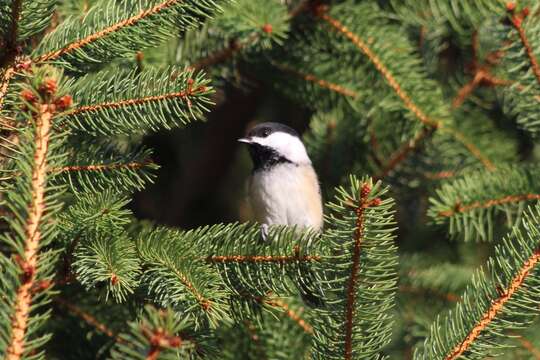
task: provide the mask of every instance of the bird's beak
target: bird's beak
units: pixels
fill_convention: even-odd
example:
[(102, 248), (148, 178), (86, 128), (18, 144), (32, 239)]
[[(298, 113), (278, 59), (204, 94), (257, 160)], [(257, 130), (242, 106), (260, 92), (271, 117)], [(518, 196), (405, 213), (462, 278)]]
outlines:
[(237, 140), (239, 141), (238, 142), (249, 144), (253, 143), (252, 142), (251, 138), (241, 138)]

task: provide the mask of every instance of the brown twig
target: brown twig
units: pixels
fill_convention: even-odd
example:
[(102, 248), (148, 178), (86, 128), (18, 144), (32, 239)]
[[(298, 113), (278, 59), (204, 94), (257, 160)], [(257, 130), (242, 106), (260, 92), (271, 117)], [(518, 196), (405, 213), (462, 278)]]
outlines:
[(316, 255), (312, 256), (307, 255), (303, 256), (294, 255), (290, 256), (257, 255), (230, 255), (228, 256), (210, 256), (206, 258), (206, 261), (210, 263), (278, 263), (306, 262), (318, 261), (320, 260), (320, 256)]
[(370, 134), (370, 152), (373, 159), (377, 166), (381, 168), (384, 166), (381, 157), (378, 152), (380, 147), (379, 144), (377, 137), (374, 131), (372, 130), (371, 130), (369, 136)]
[(516, 338), (516, 339), (520, 344), (523, 348), (530, 352), (534, 359), (539, 360), (540, 360), (540, 350), (535, 347), (533, 343), (524, 337), (518, 334), (510, 334), (517, 337)]
[(276, 298), (262, 298), (261, 301), (273, 307), (281, 308), (286, 315), (288, 317), (292, 320), (301, 328), (308, 334), (312, 334), (313, 330), (312, 326), (308, 324), (305, 320), (301, 318), (301, 316), (290, 308), (288, 304), (281, 300)]
[(506, 6), (511, 16), (510, 22), (517, 31), (531, 65), (532, 71), (540, 85), (540, 66), (535, 56), (533, 48), (530, 43), (525, 30), (522, 25), (524, 20), (529, 14), (528, 8), (524, 8), (520, 13), (516, 13), (515, 8), (515, 3), (510, 3)]
[(417, 149), (419, 144), (426, 138), (432, 134), (434, 130), (432, 128), (424, 127), (413, 139), (403, 144), (395, 153), (391, 155), (389, 160), (384, 166), (379, 174), (378, 174), (373, 178), (377, 179), (381, 179), (385, 177), (403, 161), (412, 152)]
[(89, 35), (84, 38), (70, 44), (62, 48), (52, 52), (44, 54), (33, 60), (34, 63), (38, 63), (57, 59), (58, 58), (65, 54), (73, 52), (106, 36), (127, 27), (132, 26), (150, 16), (158, 13), (182, 1), (183, 0), (168, 0), (154, 6), (154, 7), (142, 11), (138, 14), (110, 26), (95, 33)]
[(359, 95), (355, 91), (348, 89), (340, 85), (318, 78), (314, 75), (297, 70), (285, 64), (281, 64), (273, 61), (270, 63), (281, 70), (292, 74), (304, 80), (315, 84), (321, 87), (332, 91), (341, 95), (349, 97), (355, 98)]
[(488, 208), (504, 204), (511, 203), (534, 200), (540, 199), (540, 194), (522, 194), (520, 195), (509, 195), (502, 198), (489, 200), (484, 202), (480, 202), (478, 201), (470, 204), (464, 205), (459, 202), (459, 201), (454, 205), (453, 209), (438, 212), (438, 216), (443, 217), (450, 217), (458, 213), (462, 213), (481, 208)]
[(68, 310), (69, 312), (85, 321), (88, 324), (96, 329), (100, 332), (120, 343), (125, 341), (117, 335), (104, 324), (98, 320), (92, 315), (60, 297), (56, 297), (53, 302), (55, 302)]
[(206, 91), (207, 88), (205, 86), (201, 86), (197, 88), (179, 92), (133, 99), (119, 100), (119, 101), (83, 106), (77, 107), (63, 114), (67, 116), (72, 115), (77, 115), (86, 112), (92, 112), (99, 111), (105, 109), (114, 109), (131, 106), (141, 105), (146, 103), (172, 99), (177, 98), (186, 98), (197, 93)]
[(478, 70), (472, 80), (467, 83), (460, 89), (455, 97), (452, 102), (452, 107), (457, 108), (461, 106), (465, 100), (480, 84), (483, 80), (484, 76), (484, 72)]
[(344, 349), (345, 353), (344, 358), (347, 360), (352, 360), (352, 351), (354, 320), (354, 316), (357, 292), (357, 279), (360, 268), (360, 259), (364, 237), (364, 232), (365, 210), (373, 204), (369, 200), (368, 202), (371, 189), (370, 184), (363, 184), (360, 190), (359, 202), (356, 207), (356, 228), (354, 234), (354, 246), (352, 254), (352, 262), (350, 274), (346, 292), (347, 294), (347, 299), (345, 313), (345, 327), (344, 331), (345, 335)]
[(212, 53), (201, 59), (200, 59), (190, 66), (196, 70), (206, 69), (212, 66), (223, 62), (233, 57), (233, 55), (240, 51), (252, 41), (253, 41), (257, 38), (250, 36), (247, 41), (241, 42), (237, 40), (233, 40), (229, 41), (229, 45), (225, 48)]
[(406, 108), (416, 116), (420, 122), (427, 126), (436, 128), (440, 126), (439, 122), (428, 117), (414, 102), (405, 90), (401, 86), (387, 67), (383, 63), (380, 59), (371, 49), (366, 42), (357, 35), (351, 31), (338, 20), (330, 16), (327, 12), (324, 6), (319, 6), (315, 12), (318, 17), (330, 25), (333, 29), (347, 38), (362, 52), (385, 79), (389, 85), (403, 102)]
[(65, 166), (60, 168), (52, 168), (50, 171), (54, 173), (70, 172), (87, 171), (105, 171), (121, 169), (126, 169), (124, 168), (133, 169), (139, 169), (155, 163), (150, 160), (146, 160), (148, 161), (124, 163), (104, 164), (80, 165)]
[(463, 145), (474, 157), (478, 159), (487, 170), (492, 171), (496, 169), (493, 163), (471, 142), (463, 134), (457, 130), (449, 127), (444, 127), (440, 126), (439, 128), (432, 127), (431, 129), (426, 127), (411, 140), (405, 142), (400, 146), (396, 152), (390, 155), (390, 159), (381, 172), (376, 178), (380, 179), (387, 175), (407, 158), (427, 137), (431, 136), (437, 130), (449, 133), (452, 137)]
[(474, 77), (460, 89), (452, 102), (452, 108), (459, 108), (467, 98), (469, 96), (473, 93), (475, 89), (481, 86), (483, 87), (506, 86), (511, 84), (511, 82), (506, 80), (496, 78), (491, 72), (492, 67), (499, 63), (501, 58), (505, 53), (499, 50), (488, 53), (482, 63), (478, 60), (478, 53), (479, 43), (478, 34), (475, 30), (472, 40), (472, 60), (469, 66), (470, 70)]
[(445, 358), (447, 360), (454, 360), (460, 357), (474, 342), (480, 334), (495, 318), (504, 307), (506, 303), (510, 300), (514, 293), (520, 289), (524, 281), (540, 260), (540, 250), (537, 249), (528, 260), (524, 263), (519, 272), (512, 280), (508, 286), (507, 290), (502, 292), (498, 299), (491, 300), (489, 307), (481, 319), (468, 333), (461, 343), (456, 346)]
[(482, 67), (477, 69), (475, 74), (472, 80), (465, 84), (458, 92), (452, 103), (452, 108), (458, 108), (462, 105), (466, 98), (472, 94), (474, 90), (480, 86), (490, 87), (501, 86), (507, 86), (512, 84), (513, 82), (508, 80), (500, 79), (492, 75), (487, 67)]
[(456, 172), (452, 171), (441, 171), (439, 172), (432, 173), (428, 172), (424, 173), (424, 176), (428, 179), (432, 180), (436, 180), (447, 179), (453, 177), (457, 175)]
[(458, 141), (463, 144), (466, 149), (475, 157), (480, 161), (487, 170), (492, 171), (496, 169), (495, 165), (486, 157), (482, 153), (475, 145), (466, 138), (464, 134), (463, 134), (457, 130), (450, 128), (444, 128), (440, 131), (445, 131), (450, 134)]
[(310, 2), (313, 0), (304, 0), (295, 7), (289, 12), (289, 18), (293, 18), (299, 15), (305, 11), (309, 9)]
[(199, 292), (188, 278), (178, 270), (176, 269), (172, 269), (179, 280), (185, 287), (192, 294), (199, 304), (204, 311), (210, 311), (212, 304), (210, 300), (204, 297), (204, 295)]
[[(48, 169), (48, 173), (52, 173), (57, 174), (65, 172), (69, 172), (98, 171), (108, 171), (122, 169), (139, 169), (151, 165), (155, 164), (152, 160), (148, 159), (149, 160), (138, 162), (104, 164), (78, 165), (74, 165)], [(14, 172), (7, 176), (2, 178), (2, 180), (7, 180), (12, 179), (23, 174), (20, 172)]]
[(45, 210), (45, 193), (47, 166), (47, 158), (51, 125), (54, 111), (49, 104), (37, 104), (35, 135), (34, 167), (32, 171), (31, 190), (32, 197), (25, 229), (26, 237), (23, 256), (20, 262), (23, 273), (20, 285), (17, 290), (14, 305), (14, 312), (11, 322), (12, 333), (7, 350), (7, 360), (18, 360), (23, 356), (25, 349), (25, 340), (29, 315), (32, 304), (32, 289), (35, 285), (38, 260), (39, 243), (41, 238), (40, 227)]

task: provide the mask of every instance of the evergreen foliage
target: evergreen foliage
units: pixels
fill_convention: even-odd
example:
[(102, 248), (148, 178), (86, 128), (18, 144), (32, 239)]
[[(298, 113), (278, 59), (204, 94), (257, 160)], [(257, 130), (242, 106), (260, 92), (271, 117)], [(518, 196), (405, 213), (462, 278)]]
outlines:
[(139, 131), (156, 131), (162, 128), (168, 129), (182, 125), (201, 117), (204, 112), (208, 110), (209, 101), (207, 97), (211, 90), (206, 85), (208, 81), (203, 79), (202, 74), (194, 74), (192, 70), (186, 70), (168, 68), (164, 69), (144, 71), (115, 69), (111, 71), (103, 71), (94, 76), (80, 78), (69, 90), (78, 101), (78, 106), (69, 111), (65, 115), (65, 123), (74, 129), (98, 135), (129, 134)]
[(508, 346), (498, 338), (507, 336), (504, 332), (528, 326), (537, 314), (539, 298), (538, 289), (538, 271), (537, 264), (540, 259), (538, 247), (538, 212), (540, 208), (536, 206), (528, 211), (520, 226), (516, 226), (505, 240), (495, 248), (495, 255), (488, 260), (485, 273), (477, 272), (470, 286), (464, 292), (461, 301), (445, 314), (437, 318), (422, 349), (415, 354), (415, 358), (422, 359), (442, 358), (451, 359), (463, 358), (478, 359), (495, 355)]
[[(429, 359), (540, 358), (539, 286), (540, 240), (540, 175), (536, 165), (540, 112), (540, 5), (537, 1), (455, 0), (121, 0), (0, 0), (0, 356), (7, 359)], [(305, 130), (303, 138), (321, 181), (325, 206), (325, 226), (322, 232), (275, 225), (263, 241), (259, 224), (239, 222), (210, 224), (190, 229), (179, 229), (138, 219), (132, 212), (131, 197), (164, 174), (144, 138), (156, 132), (187, 128), (239, 93), (263, 96), (278, 118), (287, 106), (303, 109)], [(188, 132), (189, 143), (204, 143), (200, 136)]]

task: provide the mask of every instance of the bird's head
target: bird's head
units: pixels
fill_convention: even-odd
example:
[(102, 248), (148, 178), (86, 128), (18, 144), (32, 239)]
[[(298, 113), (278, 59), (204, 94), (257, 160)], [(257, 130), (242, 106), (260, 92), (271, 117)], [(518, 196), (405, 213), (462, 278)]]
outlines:
[(302, 165), (311, 164), (304, 145), (301, 140), (298, 133), (293, 129), (283, 124), (271, 122), (266, 122), (257, 125), (250, 130), (245, 137), (237, 140), (248, 145), (250, 154), (253, 161), (255, 170), (268, 167), (280, 163), (290, 163), (298, 165)]

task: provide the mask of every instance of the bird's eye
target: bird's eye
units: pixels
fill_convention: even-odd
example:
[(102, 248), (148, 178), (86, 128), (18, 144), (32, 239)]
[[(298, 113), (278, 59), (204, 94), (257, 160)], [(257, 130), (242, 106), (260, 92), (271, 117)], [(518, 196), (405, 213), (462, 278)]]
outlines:
[(264, 129), (263, 132), (263, 137), (266, 137), (270, 135), (271, 131), (270, 129)]

